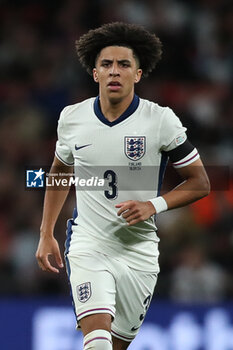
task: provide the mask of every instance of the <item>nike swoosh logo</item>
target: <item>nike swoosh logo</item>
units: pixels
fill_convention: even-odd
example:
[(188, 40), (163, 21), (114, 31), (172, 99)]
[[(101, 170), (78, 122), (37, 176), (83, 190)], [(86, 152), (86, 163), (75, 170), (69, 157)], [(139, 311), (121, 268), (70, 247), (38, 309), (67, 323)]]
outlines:
[(131, 331), (135, 331), (140, 328), (140, 326), (138, 327), (133, 327), (132, 326)]
[(79, 150), (83, 148), (91, 145), (92, 144), (88, 144), (84, 145), (78, 147), (76, 144), (75, 146), (75, 150)]

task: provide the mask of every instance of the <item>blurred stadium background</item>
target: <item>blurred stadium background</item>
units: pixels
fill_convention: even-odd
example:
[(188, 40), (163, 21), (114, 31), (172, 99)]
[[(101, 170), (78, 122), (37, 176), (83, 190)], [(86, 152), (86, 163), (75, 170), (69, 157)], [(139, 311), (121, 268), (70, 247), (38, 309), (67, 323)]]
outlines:
[[(163, 214), (159, 216), (160, 256), (161, 273), (146, 323), (133, 348), (140, 350), (233, 350), (233, 196), (232, 178), (223, 176), (221, 169), (230, 170), (232, 162), (233, 88), (233, 2), (226, 0), (114, 0), (110, 1), (104, 0), (19, 0), (0, 0), (0, 149), (1, 156), (0, 171), (0, 330), (1, 348), (7, 350), (40, 350), (73, 350), (81, 348), (80, 336), (75, 333), (66, 275), (64, 271), (58, 276), (42, 273), (38, 268), (34, 256), (38, 241), (43, 199), (43, 191), (25, 191), (25, 169), (36, 165), (49, 166), (53, 158), (56, 136), (56, 126), (60, 111), (65, 106), (96, 95), (97, 87), (79, 65), (74, 48), (74, 41), (89, 29), (110, 21), (123, 21), (141, 24), (158, 35), (163, 43), (163, 59), (153, 73), (138, 86), (136, 91), (140, 96), (173, 108), (189, 131), (188, 136), (200, 151), (203, 161), (211, 169), (214, 180), (213, 189), (208, 197), (191, 206)], [(74, 204), (74, 193), (72, 190), (56, 226), (56, 235), (63, 250), (66, 220), (71, 216)]]

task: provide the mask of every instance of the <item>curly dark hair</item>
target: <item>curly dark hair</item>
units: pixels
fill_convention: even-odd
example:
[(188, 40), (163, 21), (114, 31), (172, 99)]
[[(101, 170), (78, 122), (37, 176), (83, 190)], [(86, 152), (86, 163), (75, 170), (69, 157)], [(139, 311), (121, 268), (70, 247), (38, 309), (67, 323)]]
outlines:
[(159, 38), (145, 29), (144, 27), (137, 25), (119, 22), (115, 22), (111, 23), (105, 24), (98, 28), (89, 31), (80, 37), (80, 39), (75, 42), (78, 57), (80, 62), (91, 76), (92, 71), (95, 66), (98, 55), (102, 49), (108, 46), (123, 46), (131, 48), (135, 56), (138, 58), (144, 77), (148, 75), (155, 67), (157, 63), (160, 59), (162, 54), (162, 45)]

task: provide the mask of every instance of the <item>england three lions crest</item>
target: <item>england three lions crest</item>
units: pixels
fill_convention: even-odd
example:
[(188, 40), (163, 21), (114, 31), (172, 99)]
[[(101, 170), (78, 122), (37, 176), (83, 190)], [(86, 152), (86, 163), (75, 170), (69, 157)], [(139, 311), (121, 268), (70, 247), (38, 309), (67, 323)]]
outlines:
[(77, 288), (77, 292), (78, 300), (83, 303), (85, 303), (89, 298), (90, 300), (91, 294), (91, 284), (90, 282), (86, 282), (86, 283), (81, 284), (76, 287)]
[(144, 136), (136, 137), (132, 136), (132, 137), (127, 136), (126, 138), (125, 136), (125, 153), (128, 158), (133, 161), (136, 161), (140, 159), (144, 156), (146, 147), (146, 137)]

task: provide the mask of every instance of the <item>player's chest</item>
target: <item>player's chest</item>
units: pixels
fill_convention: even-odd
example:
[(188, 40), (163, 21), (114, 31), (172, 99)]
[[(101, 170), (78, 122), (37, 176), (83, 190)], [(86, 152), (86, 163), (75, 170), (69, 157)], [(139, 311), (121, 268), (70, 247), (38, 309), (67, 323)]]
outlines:
[(155, 156), (158, 152), (159, 144), (159, 136), (155, 126), (145, 123), (126, 123), (122, 125), (116, 125), (112, 127), (97, 124), (83, 125), (79, 125), (70, 141), (70, 145), (75, 161), (75, 165), (87, 164), (102, 164), (102, 165), (110, 163), (120, 165), (128, 165), (130, 162), (135, 163), (141, 162), (150, 163), (155, 161)]

